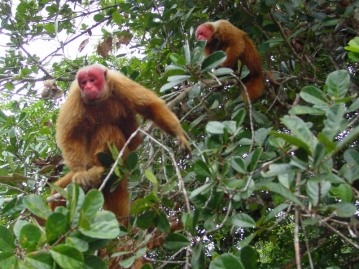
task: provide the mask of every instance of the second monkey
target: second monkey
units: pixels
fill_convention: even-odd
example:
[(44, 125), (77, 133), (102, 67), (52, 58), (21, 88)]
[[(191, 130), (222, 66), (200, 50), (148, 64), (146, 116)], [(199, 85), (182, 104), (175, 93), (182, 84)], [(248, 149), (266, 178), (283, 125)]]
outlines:
[[(250, 72), (248, 76), (243, 79), (243, 82), (247, 89), (250, 100), (253, 101), (260, 97), (264, 91), (264, 84), (263, 80), (261, 60), (257, 50), (254, 45), (251, 39), (249, 39), (245, 32), (239, 29), (226, 20), (219, 20), (215, 22), (207, 22), (200, 25), (196, 31), (196, 36), (197, 40), (206, 40), (207, 42), (204, 52), (205, 56), (208, 56), (214, 52), (221, 50), (226, 53), (227, 59), (220, 65), (223, 67), (227, 67), (237, 71), (237, 65), (239, 59), (242, 65), (246, 65)], [(243, 95), (244, 100), (248, 99)]]

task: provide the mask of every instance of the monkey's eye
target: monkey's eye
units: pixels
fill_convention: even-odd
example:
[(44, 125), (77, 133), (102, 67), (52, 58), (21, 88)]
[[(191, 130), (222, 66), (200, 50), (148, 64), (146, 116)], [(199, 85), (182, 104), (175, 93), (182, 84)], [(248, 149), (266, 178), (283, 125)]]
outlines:
[(90, 80), (89, 81), (93, 83), (94, 81), (95, 83), (95, 79), (94, 78), (90, 78)]
[(86, 80), (82, 80), (81, 83), (81, 84), (85, 85), (87, 83)]

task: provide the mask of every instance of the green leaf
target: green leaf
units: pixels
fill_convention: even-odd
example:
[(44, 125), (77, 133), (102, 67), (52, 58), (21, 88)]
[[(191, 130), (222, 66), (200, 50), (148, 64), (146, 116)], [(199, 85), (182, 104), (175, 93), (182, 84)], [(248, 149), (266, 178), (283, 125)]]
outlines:
[(212, 175), (209, 167), (205, 162), (200, 159), (199, 159), (195, 162), (194, 166), (194, 170), (196, 174), (201, 176), (208, 177)]
[(59, 212), (53, 212), (48, 218), (46, 222), (45, 228), (47, 240), (51, 242), (57, 239), (65, 230), (67, 226), (68, 222), (68, 221), (67, 217), (63, 214)]
[(259, 128), (259, 129), (255, 131), (254, 138), (254, 139), (257, 144), (257, 145), (262, 146), (267, 138), (268, 136), (268, 135), (272, 129), (273, 128)]
[(284, 116), (281, 121), (292, 133), (293, 136), (297, 138), (303, 143), (307, 146), (302, 148), (306, 150), (307, 150), (308, 147), (313, 153), (317, 143), (316, 137), (313, 134), (309, 129), (307, 125), (303, 120), (296, 116)]
[(175, 86), (181, 83), (183, 81), (171, 81), (171, 82), (164, 84), (160, 89), (160, 91), (161, 93), (173, 88)]
[(168, 249), (174, 250), (178, 250), (185, 247), (189, 245), (190, 242), (186, 236), (179, 234), (175, 233), (171, 233), (165, 238), (163, 246)]
[(54, 261), (52, 258), (50, 253), (49, 252), (39, 251), (35, 251), (37, 252), (32, 252), (26, 255), (26, 261), (31, 264), (34, 268), (49, 269), (55, 268), (54, 267)]
[(153, 223), (154, 218), (155, 214), (152, 210), (149, 210), (138, 216), (137, 217), (136, 222), (136, 226), (144, 230), (149, 228)]
[(201, 87), (200, 82), (197, 83), (192, 86), (191, 92), (190, 90), (188, 97), (190, 99), (196, 98), (199, 95), (201, 91)]
[(215, 52), (206, 58), (202, 64), (201, 69), (201, 73), (207, 72), (216, 67), (222, 63), (226, 60), (226, 54), (222, 51), (217, 51)]
[(300, 148), (302, 148), (308, 152), (309, 152), (309, 146), (305, 143), (304, 143), (299, 139), (288, 134), (271, 131), (270, 134), (274, 136), (278, 137), (284, 140), (288, 143), (296, 146)]
[(150, 170), (146, 169), (145, 171), (145, 175), (148, 180), (156, 186), (158, 186), (158, 182), (154, 174)]
[(198, 242), (192, 249), (191, 265), (191, 269), (204, 269), (206, 268), (205, 263), (205, 250), (204, 245), (202, 242)]
[(212, 189), (215, 185), (215, 183), (208, 183), (206, 184), (201, 186), (195, 189), (190, 193), (189, 198), (192, 199), (197, 196), (197, 195), (206, 193)]
[(186, 64), (186, 60), (181, 56), (176, 53), (171, 53), (170, 56), (171, 61), (176, 64), (178, 65), (182, 65), (182, 66)]
[(93, 17), (93, 18), (95, 22), (99, 22), (103, 20), (104, 20), (105, 16), (104, 18), (104, 14), (98, 13)]
[(70, 184), (67, 186), (68, 194), (71, 194), (71, 197), (69, 197), (70, 205), (70, 219), (72, 223), (72, 226), (77, 226), (80, 216), (80, 210), (85, 196), (84, 191), (80, 188), (78, 184)]
[(42, 196), (31, 194), (26, 196), (25, 196), (23, 201), (25, 205), (32, 213), (41, 218), (46, 219), (52, 212), (49, 207), (45, 202), (42, 197)]
[(14, 240), (13, 236), (8, 229), (4, 226), (0, 225), (0, 251), (7, 252), (12, 252), (15, 248)]
[(301, 115), (305, 114), (314, 115), (324, 115), (325, 113), (326, 112), (322, 110), (317, 108), (306, 106), (302, 106), (298, 105), (298, 106), (293, 107), (287, 112), (291, 115)]
[(80, 252), (75, 248), (65, 245), (59, 245), (54, 247), (50, 250), (50, 252), (51, 256), (60, 267), (66, 269), (80, 269), (84, 268), (84, 258), (81, 252)]
[(359, 166), (359, 153), (354, 149), (352, 148), (350, 148), (345, 151), (343, 156), (344, 156), (345, 161), (349, 164), (355, 164)]
[(347, 218), (351, 217), (355, 214), (357, 210), (356, 206), (350, 203), (337, 203), (335, 204), (331, 204), (322, 208), (323, 211), (325, 211), (329, 208), (333, 208), (333, 209), (337, 210), (337, 216), (340, 217)]
[(301, 98), (302, 98), (309, 103), (316, 105), (323, 106), (327, 106), (329, 105), (328, 101), (325, 97), (325, 95), (323, 91), (314, 86), (305, 86), (300, 93)]
[(0, 252), (0, 259), (1, 269), (11, 269), (16, 268), (17, 262), (18, 261), (16, 256), (15, 256), (13, 252)]
[(213, 134), (223, 134), (224, 132), (225, 125), (221, 122), (215, 121), (211, 121), (207, 123), (206, 127), (206, 131)]
[(322, 132), (330, 141), (334, 139), (337, 134), (342, 131), (346, 128), (346, 122), (343, 117), (345, 115), (346, 111), (345, 107), (341, 104), (337, 103), (339, 104), (335, 104), (328, 109), (326, 113), (326, 120), (323, 121), (324, 125)]
[(167, 80), (169, 81), (167, 82), (176, 82), (181, 83), (185, 81), (192, 76), (186, 75), (175, 75), (173, 76), (169, 76)]
[(330, 192), (332, 196), (343, 201), (344, 203), (348, 203), (352, 202), (353, 198), (353, 191), (350, 185), (346, 184), (340, 184), (340, 185), (336, 187), (334, 186), (331, 188)]
[(135, 256), (131, 256), (131, 257), (126, 258), (120, 261), (119, 264), (120, 266), (121, 264), (121, 268), (131, 268), (134, 263), (136, 259), (136, 257)]
[(331, 183), (329, 181), (319, 180), (315, 178), (309, 179), (306, 185), (306, 191), (308, 196), (310, 200), (314, 206), (317, 206), (322, 199), (328, 194), (331, 187)]
[(337, 143), (336, 148), (334, 153), (338, 152), (344, 147), (348, 144), (350, 143), (358, 137), (359, 137), (359, 126), (357, 126), (351, 130), (344, 138)]
[(257, 264), (258, 254), (251, 246), (247, 246), (242, 249), (239, 251), (241, 261), (245, 269), (256, 269), (258, 268)]
[(55, 29), (55, 25), (52, 23), (48, 23), (50, 24), (44, 24), (43, 26), (46, 31), (50, 34), (54, 34), (56, 32)]
[(39, 228), (36, 226), (32, 224), (27, 224), (23, 226), (20, 232), (19, 241), (20, 245), (24, 248), (27, 248), (35, 246), (39, 240), (41, 236), (41, 232)]
[(152, 203), (147, 200), (148, 199), (142, 198), (138, 198), (140, 199), (137, 199), (132, 203), (130, 213), (133, 214), (139, 214), (151, 208), (152, 207)]
[(85, 255), (85, 261), (84, 259), (85, 267), (83, 268), (88, 269), (104, 269), (108, 268), (103, 258), (93, 255)]
[(133, 151), (134, 152), (130, 152), (126, 158), (126, 168), (129, 170), (133, 170), (135, 169), (138, 162), (138, 155), (137, 153)]
[(87, 220), (89, 224), (89, 229), (86, 224), (82, 226), (81, 223), (79, 228), (80, 232), (87, 236), (95, 238), (108, 239), (112, 239), (116, 238), (119, 234), (120, 233), (118, 221), (113, 213), (108, 211), (98, 211), (95, 215)]
[(272, 164), (268, 166), (270, 167), (269, 168), (268, 172), (262, 173), (263, 177), (272, 177), (287, 174), (294, 172), (297, 172), (299, 169), (296, 167), (290, 164)]
[(238, 156), (233, 156), (235, 157), (230, 158), (230, 163), (232, 168), (238, 172), (243, 174), (247, 172), (246, 171), (247, 169), (246, 164), (242, 157)]
[(220, 76), (227, 75), (234, 73), (234, 72), (231, 68), (227, 68), (224, 67), (217, 69), (212, 73), (216, 76)]
[(247, 227), (252, 228), (252, 227), (256, 227), (256, 222), (248, 215), (244, 213), (238, 213), (231, 217), (231, 219), (232, 225), (243, 228)]
[(343, 175), (347, 181), (347, 182), (351, 183), (358, 179), (359, 179), (359, 165), (358, 165), (354, 163), (345, 163), (340, 169), (340, 175)]
[(259, 147), (260, 148), (256, 148), (253, 152), (252, 151), (249, 155), (245, 160), (248, 165), (248, 170), (250, 171), (254, 171), (256, 168), (260, 158), (263, 152), (263, 148)]
[(81, 252), (85, 252), (89, 250), (89, 243), (87, 241), (80, 239), (82, 238), (74, 237), (76, 236), (76, 232), (74, 236), (74, 234), (70, 234), (70, 236), (66, 237), (66, 244), (75, 248)]
[(313, 167), (317, 168), (321, 163), (324, 159), (324, 158), (326, 151), (325, 152), (325, 147), (322, 143), (318, 143), (315, 150), (314, 154), (313, 163)]
[(290, 23), (289, 17), (286, 15), (276, 12), (272, 12), (273, 16), (277, 18), (280, 21), (287, 24), (288, 23)]
[(116, 11), (112, 13), (112, 18), (115, 23), (120, 26), (122, 26), (123, 20), (123, 16), (119, 14), (118, 10), (116, 10)]
[(212, 261), (211, 262), (209, 266), (209, 269), (245, 269), (245, 268), (241, 262), (238, 257), (237, 257), (232, 254), (225, 253), (216, 258)]
[(16, 87), (14, 85), (11, 81), (7, 81), (9, 82), (6, 82), (4, 86), (5, 86), (6, 89), (10, 91), (14, 89)]
[(303, 206), (303, 205), (299, 199), (289, 190), (280, 184), (271, 182), (263, 185), (270, 191), (277, 193), (290, 200), (301, 206)]
[(345, 97), (349, 87), (350, 79), (349, 73), (345, 70), (339, 70), (333, 72), (329, 74), (326, 80), (326, 87), (328, 95), (333, 99), (339, 99)]
[(348, 46), (343, 47), (347, 50), (359, 53), (359, 37), (355, 37), (349, 41), (348, 44), (350, 46)]
[(279, 205), (271, 210), (266, 216), (263, 222), (263, 224), (272, 220), (275, 220), (278, 214), (285, 210), (289, 207), (289, 204), (279, 204)]
[(95, 189), (91, 189), (85, 196), (84, 201), (81, 208), (83, 212), (85, 218), (89, 218), (96, 214), (103, 205), (104, 203), (104, 198), (101, 192)]
[(156, 225), (156, 226), (159, 230), (159, 231), (168, 233), (170, 230), (170, 226), (169, 222), (167, 218), (167, 215), (163, 212), (159, 212), (156, 216), (155, 221), (157, 222)]

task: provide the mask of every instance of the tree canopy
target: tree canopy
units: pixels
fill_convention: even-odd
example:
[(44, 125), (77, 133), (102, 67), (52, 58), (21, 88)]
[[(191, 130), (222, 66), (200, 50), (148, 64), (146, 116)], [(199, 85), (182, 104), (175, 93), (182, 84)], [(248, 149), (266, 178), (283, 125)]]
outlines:
[[(0, 4), (0, 63), (0, 150), (0, 268), (107, 268), (111, 259), (124, 269), (133, 266), (137, 259), (145, 255), (148, 262), (143, 268), (299, 268), (359, 268), (359, 219), (358, 215), (359, 179), (358, 123), (359, 93), (359, 0), (307, 0), (189, 1), (155, 0), (151, 1), (3, 0)], [(181, 155), (175, 140), (153, 128), (140, 148), (128, 156), (126, 164), (113, 167), (117, 176), (129, 178), (132, 205), (129, 228), (120, 226), (112, 213), (101, 209), (103, 198), (98, 189), (85, 193), (75, 184), (59, 192), (68, 199), (67, 206), (53, 212), (48, 208), (47, 200), (54, 182), (68, 172), (55, 141), (57, 113), (68, 93), (69, 86), (79, 68), (96, 62), (116, 70), (157, 93), (177, 115), (189, 136), (193, 154), (191, 160)], [(204, 22), (225, 19), (246, 32), (256, 45), (261, 56), (265, 81), (265, 94), (257, 101), (247, 104), (242, 99), (242, 85), (230, 69), (218, 67), (225, 58), (224, 52), (214, 53), (207, 58), (203, 57), (204, 41), (197, 42), (194, 33), (197, 26)], [(152, 248), (149, 243), (154, 237), (163, 240), (161, 248)], [(109, 252), (105, 255), (98, 255), (97, 251), (104, 248)], [(112, 149), (114, 159), (119, 158), (119, 150)], [(145, 130), (148, 123), (143, 121), (141, 127)], [(45, 219), (46, 223), (38, 223), (39, 218)]]

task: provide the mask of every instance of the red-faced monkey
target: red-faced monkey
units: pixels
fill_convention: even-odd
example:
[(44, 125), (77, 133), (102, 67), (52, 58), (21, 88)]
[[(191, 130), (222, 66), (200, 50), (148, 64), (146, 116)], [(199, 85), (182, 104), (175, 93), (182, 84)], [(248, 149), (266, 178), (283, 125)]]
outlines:
[[(163, 101), (154, 93), (118, 72), (109, 70), (101, 65), (92, 65), (83, 68), (78, 71), (76, 80), (72, 84), (66, 101), (61, 108), (57, 122), (56, 139), (58, 145), (61, 150), (66, 164), (71, 171), (55, 184), (63, 188), (72, 182), (76, 182), (86, 190), (98, 186), (101, 182), (101, 176), (105, 169), (98, 157), (99, 152), (109, 152), (107, 143), (114, 144), (120, 151), (128, 139), (138, 127), (136, 116), (138, 114), (147, 119), (151, 120), (163, 131), (177, 138), (180, 147), (189, 154), (190, 148), (185, 134), (176, 116), (168, 109)], [(117, 188), (112, 192), (106, 187), (104, 191), (104, 208), (113, 212), (119, 218), (129, 215), (129, 196), (127, 188), (127, 179), (123, 179)], [(136, 149), (142, 143), (142, 134), (137, 134), (125, 150), (123, 158), (125, 159), (128, 153)], [(51, 204), (52, 209), (65, 203), (56, 201)]]
[[(206, 40), (207, 42), (204, 52), (205, 56), (208, 56), (214, 52), (221, 50), (225, 52), (227, 57), (225, 61), (220, 65), (223, 67), (227, 67), (237, 71), (238, 67), (238, 60), (240, 60), (242, 65), (246, 65), (250, 72), (248, 76), (243, 79), (243, 82), (247, 89), (250, 100), (253, 101), (262, 95), (264, 90), (264, 85), (262, 73), (262, 68), (260, 56), (251, 39), (249, 39), (246, 33), (225, 20), (219, 20), (215, 22), (207, 22), (200, 25), (196, 31), (196, 36), (197, 40)], [(244, 101), (247, 99), (245, 94), (243, 94)]]

